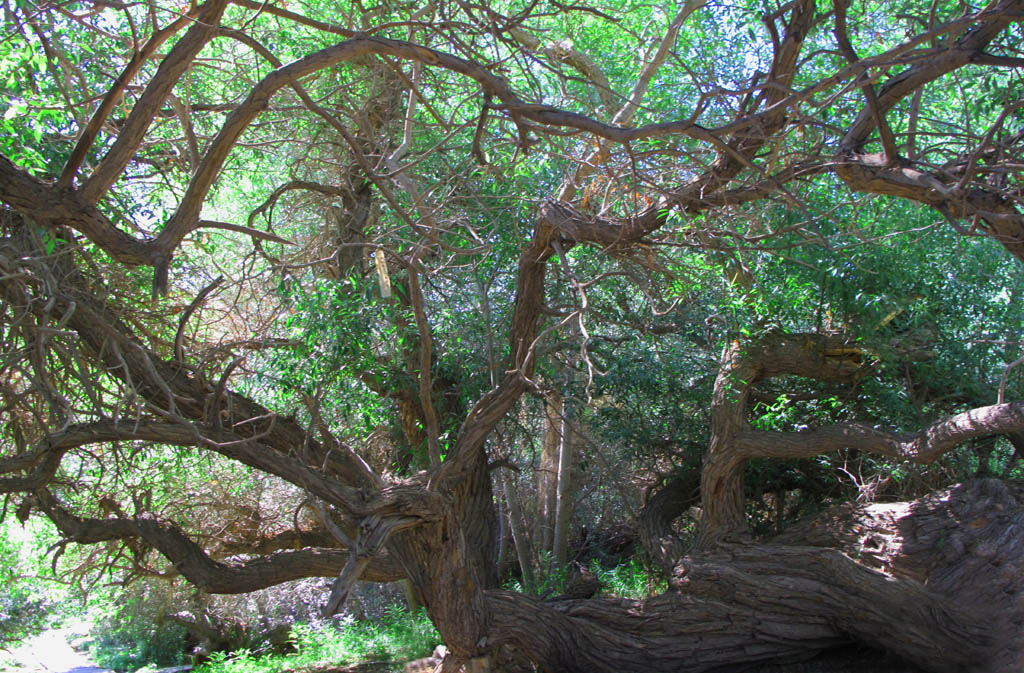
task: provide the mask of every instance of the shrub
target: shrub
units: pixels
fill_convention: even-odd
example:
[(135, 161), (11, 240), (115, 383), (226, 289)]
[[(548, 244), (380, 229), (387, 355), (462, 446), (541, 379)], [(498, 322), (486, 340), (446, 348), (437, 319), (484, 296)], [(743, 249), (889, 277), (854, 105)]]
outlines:
[(400, 606), (390, 606), (380, 621), (358, 620), (348, 617), (332, 622), (296, 623), (292, 633), (297, 652), (288, 655), (272, 654), (257, 657), (251, 650), (241, 650), (231, 654), (215, 653), (206, 664), (196, 670), (200, 673), (275, 673), (326, 664), (341, 665), (365, 661), (389, 661), (400, 662), (428, 656), (440, 639), (423, 610), (412, 614)]
[(621, 564), (610, 569), (603, 568), (596, 560), (592, 562), (590, 568), (600, 581), (604, 592), (609, 595), (626, 598), (644, 598), (664, 592), (668, 588), (665, 580), (652, 573), (644, 564), (635, 558), (625, 563)]
[(0, 522), (0, 558), (3, 562), (0, 566), (0, 647), (6, 647), (43, 630), (57, 614), (57, 608), (62, 602), (63, 587), (50, 580), (52, 573), (45, 559), (45, 551), (53, 539), (49, 527), (19, 524), (11, 518)]
[(90, 651), (98, 665), (116, 670), (135, 670), (147, 665), (162, 666), (173, 666), (184, 662), (187, 632), (182, 626), (160, 619), (151, 601), (147, 601), (137, 591), (119, 601), (105, 604), (91, 631), (93, 638)]
[(0, 647), (17, 642), (42, 630), (46, 625), (53, 606), (48, 600), (34, 595), (30, 588), (20, 584), (12, 583), (0, 588)]

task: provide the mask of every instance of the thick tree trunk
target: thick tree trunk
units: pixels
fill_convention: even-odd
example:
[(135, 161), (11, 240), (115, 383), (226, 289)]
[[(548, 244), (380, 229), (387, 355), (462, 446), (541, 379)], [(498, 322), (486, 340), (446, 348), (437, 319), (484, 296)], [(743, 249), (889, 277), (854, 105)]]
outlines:
[(839, 552), (811, 548), (731, 544), (688, 558), (685, 574), (675, 582), (686, 591), (642, 601), (604, 599), (542, 603), (502, 592), (487, 594), (495, 632), (552, 671), (655, 671), (695, 673), (766, 661), (789, 661), (807, 658), (826, 648), (855, 640), (888, 650), (932, 671), (997, 670), (976, 666), (987, 660), (991, 634), (988, 622), (949, 599), (931, 593), (917, 582), (896, 580), (864, 568)]
[[(1021, 507), (1012, 489), (950, 502), (940, 497), (911, 505), (910, 520), (893, 524), (905, 540), (920, 538), (920, 548), (941, 550), (943, 565), (927, 556), (892, 552), (909, 574), (901, 581), (868, 569), (834, 550), (713, 544), (679, 563), (672, 594), (645, 601), (594, 600), (541, 603), (495, 590), (493, 499), (483, 442), (522, 390), (512, 376), (474, 408), (459, 434), (459, 448), (422, 483), (412, 479), (381, 488), (374, 485), (372, 473), (340, 444), (330, 450), (312, 441), (294, 420), (283, 418), (261, 425), (249, 421), (270, 415), (252, 401), (190, 377), (125, 336), (121, 326), (84, 290), (71, 311), (67, 294), (55, 294), (55, 312), (72, 315), (67, 325), (79, 333), (84, 348), (124, 357), (109, 363), (111, 372), (131, 371), (137, 392), (160, 402), (170, 401), (210, 438), (204, 446), (300, 484), (356, 517), (418, 515), (421, 523), (390, 538), (387, 549), (419, 592), (439, 632), (458, 660), (465, 661), (505, 644), (516, 647), (550, 670), (706, 671), (729, 665), (808, 656), (829, 645), (858, 640), (902, 654), (933, 670), (1014, 670), (1018, 654), (1015, 631), (1001, 627), (1009, 613), (1012, 626), (1021, 621), (1005, 601), (1015, 599), (1015, 581), (1024, 565), (1001, 561), (1017, 550)], [(853, 425), (807, 433), (758, 433), (739, 425), (723, 448), (736, 452), (739, 461), (758, 456), (808, 455), (834, 445), (856, 446), (893, 456), (930, 457), (961, 438), (1019, 429), (1023, 405), (1009, 403), (971, 411), (936, 423), (918, 435), (898, 435)], [(210, 563), (198, 546), (187, 547), (172, 530), (153, 520), (120, 518), (63, 521), (68, 538), (90, 543), (126, 537), (151, 538), (189, 579), (224, 590), (244, 590), (245, 582), (267, 581), (267, 568), (280, 561), (293, 570), (298, 553), (237, 566)], [(741, 357), (762, 356), (759, 378), (814, 367), (843, 367), (843, 352), (806, 348), (812, 337), (777, 337)], [(181, 424), (152, 421), (129, 429), (139, 438), (153, 425), (154, 440), (186, 444), (205, 440)], [(333, 481), (296, 461), (287, 451), (304, 443), (312, 459), (346, 481)], [(985, 600), (970, 602), (972, 595), (947, 593), (962, 566), (977, 574), (963, 585)], [(203, 403), (215, 404), (228, 399), (212, 422)], [(976, 499), (984, 506), (975, 517), (967, 507)], [(927, 513), (929, 523), (914, 524), (913, 516)], [(21, 300), (14, 287), (7, 284), (12, 303)], [(985, 530), (976, 541), (960, 533)], [(261, 434), (244, 443), (242, 432)], [(55, 503), (51, 517), (62, 522)], [(736, 472), (721, 472), (727, 482)]]
[(485, 641), (490, 617), (484, 602), (484, 590), (497, 588), (498, 581), (495, 563), (496, 550), (494, 532), (497, 528), (494, 511), (490, 477), (484, 452), (480, 450), (473, 456), (465, 456), (466, 461), (459, 479), (448, 491), (451, 495), (451, 511), (441, 524), (420, 527), (395, 535), (388, 544), (391, 550), (402, 563), (410, 580), (422, 597), (429, 616), (447, 646), (457, 660), (466, 661), (480, 654), (480, 643)]
[(1024, 572), (1024, 484), (987, 480), (939, 492), (909, 504), (839, 508), (766, 544), (726, 543), (690, 555), (677, 565), (671, 593), (644, 601), (606, 599), (542, 602), (506, 592), (488, 592), (486, 602), (492, 618), (492, 642), (513, 645), (550, 671), (670, 671), (693, 673), (758, 662), (801, 660), (839, 643), (858, 642), (893, 653), (931, 672), (970, 671), (990, 673), (1021, 670), (1021, 626), (1024, 622), (1024, 607), (1017, 580)]
[(811, 520), (792, 527), (772, 542), (841, 548), (861, 563), (898, 578), (920, 582), (930, 591), (948, 598), (980, 615), (992, 639), (992, 671), (1024, 670), (1024, 593), (1018, 579), (1024, 575), (1024, 482), (983, 479), (936, 492), (914, 502), (839, 506)]
[[(185, 36), (170, 49), (95, 170), (74, 184), (84, 156), (137, 67), (132, 63), (107, 96), (56, 186), (31, 177), (0, 156), (0, 198), (35, 221), (13, 240), (0, 241), (0, 288), (15, 325), (37, 317), (40, 335), (72, 331), (95, 367), (66, 387), (77, 403), (91, 373), (103, 373), (104, 398), (120, 391), (123, 402), (86, 411), (88, 430), (117, 436), (105, 441), (142, 440), (199, 446), (287, 480), (362, 528), (372, 521), (388, 525), (387, 550), (424, 601), (437, 628), (460, 663), (509, 643), (551, 670), (703, 671), (767, 660), (802, 657), (830, 644), (858, 640), (892, 650), (933, 670), (1018, 669), (1016, 580), (1019, 576), (1020, 501), (1013, 488), (986, 481), (982, 489), (913, 504), (904, 515), (893, 509), (866, 527), (879, 539), (872, 548), (858, 539), (853, 551), (878, 567), (871, 569), (836, 550), (810, 546), (734, 544), (747, 538), (742, 479), (744, 463), (753, 457), (804, 457), (832, 448), (856, 447), (902, 460), (928, 460), (970, 437), (1024, 429), (1024, 403), (1009, 403), (965, 412), (909, 437), (854, 423), (792, 434), (754, 431), (745, 416), (752, 385), (773, 376), (799, 375), (827, 381), (849, 380), (859, 368), (859, 351), (830, 336), (770, 334), (754, 343), (729, 345), (713, 398), (711, 442), (701, 480), (703, 528), (698, 551), (674, 564), (673, 593), (647, 601), (537, 601), (496, 590), (493, 499), (484, 445), (488, 436), (532, 382), (539, 317), (545, 307), (545, 265), (554, 250), (587, 241), (621, 252), (663, 226), (672, 211), (692, 213), (769, 195), (821, 162), (795, 164), (761, 182), (736, 181), (793, 120), (794, 90), (817, 91), (816, 84), (798, 81), (802, 45), (822, 13), (814, 0), (797, 0), (767, 19), (775, 48), (769, 72), (756, 82), (757, 98), (729, 125), (713, 133), (692, 120), (633, 129), (628, 123), (679, 30), (676, 24), (645, 68), (632, 97), (610, 125), (543, 105), (527, 104), (486, 66), (420, 45), (362, 33), (302, 58), (273, 68), (229, 115), (202, 158), (192, 144), (194, 172), (176, 212), (152, 241), (130, 238), (96, 207), (142, 146), (159, 108), (206, 43), (215, 37), (227, 0), (208, 0)], [(467, 76), (481, 86), (489, 109), (504, 111), (517, 125), (524, 154), (533, 131), (582, 131), (622, 143), (675, 133), (710, 143), (719, 153), (709, 166), (625, 221), (606, 220), (551, 202), (541, 206), (533, 237), (520, 258), (506, 376), (472, 408), (443, 464), (438, 447), (441, 431), (432, 401), (430, 329), (418, 290), (407, 292), (421, 342), (404, 353), (406, 369), (420, 384), (398, 407), (411, 446), (426, 442), (430, 471), (407, 479), (376, 474), (354, 450), (320, 429), (271, 411), (227, 387), (236, 362), (219, 373), (176, 352), (173, 361), (135, 336), (129, 319), (92, 295), (101, 278), (86, 283), (66, 249), (53, 258), (34, 240), (36, 227), (74, 227), (116, 260), (155, 267), (155, 289), (166, 291), (170, 258), (183, 238), (197, 227), (204, 202), (237, 141), (278, 90), (289, 84), (312, 111), (319, 109), (297, 84), (302, 78), (343, 61), (375, 62), (372, 53), (435, 66)], [(1020, 216), (1012, 195), (977, 188), (970, 171), (940, 179), (900, 163), (883, 116), (924, 85), (982, 58), (1013, 66), (1012, 58), (984, 51), (1019, 15), (1021, 0), (1003, 0), (955, 28), (946, 45), (878, 86), (865, 83), (870, 105), (860, 111), (828, 168), (855, 190), (899, 196), (933, 206), (949, 218), (979, 218), (1009, 251), (1024, 260)], [(74, 516), (48, 491), (64, 453), (87, 442), (59, 418), (60, 443), (14, 459), (8, 471), (29, 470), (0, 489), (30, 491), (68, 537), (83, 542), (142, 537), (159, 548), (188, 579), (231, 592), (338, 565), (338, 556), (305, 549), (252, 562), (218, 563), (179, 531), (140, 512), (100, 520)], [(404, 80), (379, 63), (368, 86), (373, 104), (360, 115), (357, 143), (334, 116), (322, 114), (350, 143), (360, 168), (383, 195), (392, 191), (364, 157), (389, 149), (377, 131), (396, 118)], [(408, 175), (394, 167), (398, 151), (383, 163), (432, 231), (406, 261), (410, 291), (417, 287), (419, 254), (437, 241), (438, 229), (423, 210)], [(341, 531), (334, 535), (351, 553), (349, 579), (374, 566)], [(556, 522), (550, 485), (544, 486), (542, 528), (547, 537)], [(851, 70), (834, 75), (839, 83), (883, 62), (851, 60)], [(877, 127), (886, 153), (863, 154)], [(131, 432), (108, 417), (136, 410)], [(33, 365), (41, 391), (53, 385), (46, 367)], [(835, 2), (836, 34), (843, 47), (842, 5)], [(652, 523), (671, 522), (668, 507), (652, 515)], [(661, 556), (674, 562), (680, 547), (669, 544)], [(687, 2), (677, 21), (704, 2)], [(578, 179), (562, 192), (569, 202)], [(566, 460), (573, 454), (562, 430)], [(562, 464), (563, 487), (572, 471)]]

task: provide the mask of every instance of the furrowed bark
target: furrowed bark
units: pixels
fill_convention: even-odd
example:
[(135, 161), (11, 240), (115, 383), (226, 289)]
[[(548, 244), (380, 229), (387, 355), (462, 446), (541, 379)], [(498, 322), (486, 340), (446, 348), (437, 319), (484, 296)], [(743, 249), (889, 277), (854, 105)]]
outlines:
[(1019, 626), (1024, 616), (1017, 577), (1024, 564), (1021, 524), (1024, 490), (1015, 482), (985, 480), (941, 491), (912, 502), (858, 507), (847, 505), (799, 525), (766, 544), (726, 544), (688, 555), (678, 564), (672, 577), (673, 593), (643, 601), (614, 599), (541, 602), (506, 592), (487, 592), (493, 618), (493, 641), (520, 647), (536, 662), (558, 671), (672, 671), (698, 673), (766, 661), (797, 661), (836, 644), (858, 642), (891, 652), (931, 672), (965, 671), (995, 673), (1017, 669), (1024, 660)]
[[(380, 481), (351, 448), (344, 445), (325, 446), (313, 441), (294, 419), (283, 417), (232, 391), (216, 389), (175, 360), (165, 361), (147, 348), (86, 288), (75, 284), (81, 280), (76, 271), (63, 268), (59, 273), (53, 272), (47, 291), (58, 290), (43, 301), (30, 301), (27, 311), (42, 311), (48, 304), (57, 315), (66, 315), (65, 328), (78, 334), (81, 345), (93, 352), (110, 373), (147, 399), (171, 421), (193, 433), (190, 441), (244, 463), (279, 476), (348, 511), (357, 518), (373, 515), (438, 517), (442, 513), (441, 497), (415, 485), (397, 485), (379, 489)], [(37, 252), (24, 240), (7, 239), (0, 243), (0, 265), (7, 274), (0, 282), (0, 292), (15, 306), (24, 302), (26, 287), (20, 284), (19, 264), (37, 265), (30, 270), (39, 274), (42, 262), (32, 257)], [(209, 416), (220, 415), (221, 424), (210, 423)], [(308, 463), (293, 456), (304, 453), (309, 457)], [(15, 252), (5, 259), (4, 252)]]
[[(990, 644), (988, 669), (994, 671), (1019, 670), (1024, 663), (1024, 642), (1019, 625), (1024, 624), (1024, 603), (1018, 578), (1024, 570), (1024, 488), (1020, 482), (985, 478), (937, 491), (914, 502), (840, 505), (795, 526), (771, 540), (773, 544), (818, 546), (841, 549), (861, 563), (892, 576), (923, 584), (928, 590), (949, 599), (962, 608), (980, 615), (979, 623), (986, 625)], [(981, 660), (974, 670), (986, 670)]]
[(496, 642), (515, 646), (552, 671), (626, 671), (700, 673), (760, 662), (801, 660), (829, 647), (852, 641), (869, 643), (907, 658), (930, 671), (983, 670), (992, 636), (987, 623), (947, 598), (931, 593), (916, 582), (896, 580), (864, 568), (839, 552), (801, 547), (728, 545), (709, 553), (688, 557), (674, 583), (686, 593), (671, 593), (644, 601), (605, 599), (543, 603), (505, 592), (487, 592)]
[(931, 206), (948, 218), (963, 219), (979, 218), (987, 224), (987, 234), (998, 241), (1014, 256), (1024, 262), (1024, 219), (1015, 202), (983, 185), (949, 184), (948, 171), (927, 172), (886, 155), (866, 153), (862, 149), (880, 119), (899, 102), (941, 77), (981, 58), (986, 47), (1010, 25), (1021, 20), (1024, 4), (1019, 0), (1003, 0), (978, 12), (975, 23), (946, 48), (909, 67), (885, 83), (850, 127), (840, 144), (835, 172), (854, 191), (897, 196)]
[[(899, 653), (937, 671), (980, 668), (988, 662), (987, 606), (946, 588), (954, 566), (900, 549), (862, 557), (820, 548), (718, 544), (746, 537), (742, 477), (744, 462), (754, 457), (800, 457), (848, 446), (903, 460), (928, 461), (971, 437), (1024, 430), (1024, 405), (1013, 402), (961, 412), (911, 435), (853, 423), (794, 433), (755, 432), (747, 420), (751, 390), (758, 381), (789, 374), (845, 384), (857, 379), (865, 354), (836, 336), (773, 334), (753, 344), (730, 344), (714, 391), (711, 444), (702, 475), (703, 548), (687, 558), (669, 526), (698, 490), (683, 480), (652, 497), (640, 521), (644, 539), (662, 566), (675, 570), (673, 593), (646, 601), (609, 600), (540, 602), (496, 590), (493, 496), (485, 446), (497, 426), (532, 386), (545, 306), (546, 265), (554, 251), (589, 242), (609, 253), (627, 252), (666, 224), (670, 208), (689, 214), (776, 197), (795, 200), (784, 185), (832, 170), (853, 190), (891, 195), (929, 205), (949, 218), (971, 219), (1024, 261), (1024, 226), (1018, 209), (1019, 195), (975, 180), (977, 162), (992, 133), (958, 166), (931, 169), (901, 163), (885, 115), (921, 87), (972, 62), (1017, 66), (1020, 60), (981, 51), (1023, 15), (1021, 0), (998, 0), (976, 14), (914, 37), (874, 58), (858, 58), (846, 33), (845, 5), (836, 5), (836, 36), (849, 64), (798, 91), (804, 41), (816, 22), (814, 0), (794, 0), (765, 18), (774, 48), (770, 71), (752, 84), (734, 122), (710, 130), (698, 124), (705, 97), (688, 119), (628, 127), (658, 69), (666, 64), (680, 25), (704, 0), (686, 1), (640, 75), (626, 105), (610, 124), (520, 97), (497, 72), (499, 67), (369, 31), (354, 32), (247, 0), (239, 4), (349, 39), (283, 65), (247, 34), (216, 28), (226, 2), (212, 0), (200, 9), (200, 19), (162, 62), (98, 169), (78, 193), (70, 189), (85, 153), (140, 60), (132, 60), (97, 112), (54, 187), (0, 158), (0, 200), (44, 227), (76, 229), (123, 264), (150, 264), (165, 274), (170, 256), (190, 231), (209, 225), (280, 242), (284, 239), (236, 225), (199, 220), (208, 196), (240, 139), (286, 85), (348, 142), (350, 133), (334, 112), (320, 107), (297, 82), (345, 61), (398, 59), (464, 76), (489, 104), (478, 125), (477, 143), (490, 119), (504, 115), (516, 126), (521, 152), (530, 150), (532, 135), (581, 133), (599, 141), (601, 162), (610, 161), (606, 148), (639, 140), (668, 139), (679, 153), (699, 145), (679, 184), (651, 189), (657, 203), (629, 218), (597, 217), (555, 200), (540, 205), (532, 237), (521, 249), (506, 375), (470, 409), (443, 464), (440, 457), (441, 426), (432, 414), (431, 336), (416, 281), (412, 286), (422, 349), (408, 372), (419, 371), (419, 396), (388, 393), (398, 403), (411, 443), (430, 446), (431, 470), (388, 483), (317, 419), (311, 429), (229, 389), (237, 359), (221, 372), (202, 372), (189, 365), (179, 338), (172, 361), (148, 346), (101, 301), (68, 259), (78, 255), (69, 245), (51, 257), (20, 239), (0, 240), (0, 291), (7, 302), (43, 324), (52, 315), (68, 316), (62, 324), (145, 419), (128, 432), (105, 421), (65, 427), (23, 454), (0, 462), (1, 471), (0, 492), (40, 488), (54, 481), (63, 453), (89, 443), (130, 439), (200, 446), (289, 481), (359, 520), (398, 523), (354, 554), (318, 549), (285, 551), (285, 546), (319, 544), (317, 533), (298, 531), (203, 551), (174, 527), (142, 516), (92, 520), (69, 513), (43, 489), (38, 497), (67, 537), (87, 543), (139, 537), (160, 549), (189, 578), (210, 590), (231, 592), (307, 571), (340, 575), (332, 613), (357, 575), (371, 573), (385, 539), (393, 576), (408, 576), (441, 634), (459, 662), (510, 644), (551, 670), (702, 671), (804, 657), (830, 645), (856, 640)], [(232, 110), (202, 157), (174, 214), (154, 240), (135, 239), (114, 225), (95, 204), (122, 175), (184, 72), (214, 34), (231, 34), (270, 60), (273, 70)], [(1008, 594), (1011, 587), (993, 561), (1013, 549), (1015, 501), (997, 494), (985, 501), (1006, 520), (955, 511), (919, 529), (922, 545), (958, 540), (946, 554)], [(793, 138), (783, 132), (821, 125), (800, 116), (802, 107), (845, 92), (843, 84), (864, 89), (868, 105), (846, 133), (834, 162), (835, 136), (776, 170), (775, 154)], [(411, 166), (366, 158), (388, 155), (387, 137), (376, 148), (350, 141), (368, 212), (370, 184), (382, 190)], [(346, 199), (351, 191), (296, 179), (298, 170), (254, 212), (254, 218), (288, 190), (301, 189)], [(955, 30), (960, 37), (926, 61), (914, 50), (925, 41)], [(598, 83), (604, 75), (578, 53), (562, 49), (568, 62)], [(996, 540), (957, 535), (955, 523), (965, 520)], [(875, 127), (883, 134), (884, 156), (864, 152)], [(231, 564), (226, 555), (275, 552), (265, 559)], [(877, 69), (907, 67), (875, 90)], [(878, 535), (900, 525), (893, 514), (869, 528)], [(413, 189), (415, 209), (428, 223), (434, 215)], [(416, 235), (422, 228), (388, 197)], [(152, 52), (166, 35), (159, 32), (143, 50)], [(680, 228), (685, 246), (701, 240)], [(407, 23), (419, 31), (418, 14)]]
[(704, 461), (701, 479), (702, 520), (699, 544), (705, 545), (721, 539), (747, 536), (743, 483), (743, 469), (746, 457), (734, 447), (736, 435), (750, 430), (747, 416), (751, 388), (761, 380), (782, 375), (798, 375), (831, 382), (850, 382), (861, 367), (857, 350), (850, 348), (842, 337), (808, 334), (794, 335), (776, 334), (754, 343), (742, 345), (736, 341), (727, 347), (720, 370), (715, 382), (712, 400), (710, 445)]

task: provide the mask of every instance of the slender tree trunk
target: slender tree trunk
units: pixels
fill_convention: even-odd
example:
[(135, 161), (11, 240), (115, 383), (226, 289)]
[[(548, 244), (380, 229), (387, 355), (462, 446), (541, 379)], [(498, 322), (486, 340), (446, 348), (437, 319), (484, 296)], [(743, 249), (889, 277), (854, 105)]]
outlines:
[(509, 514), (506, 503), (507, 499), (500, 486), (496, 499), (497, 515), (498, 523), (496, 563), (499, 569), (503, 567), (506, 561), (507, 553), (507, 545), (509, 534)]
[(511, 477), (506, 476), (501, 478), (505, 495), (505, 499), (508, 504), (513, 541), (515, 545), (517, 556), (521, 570), (524, 589), (528, 592), (532, 592), (536, 587), (533, 569), (533, 559), (535, 558), (530, 537), (526, 528), (522, 510), (519, 503), (518, 494)]
[(559, 392), (553, 391), (544, 398), (545, 431), (537, 480), (537, 513), (534, 532), (534, 545), (538, 552), (552, 552), (554, 532), (557, 513), (557, 496), (559, 453), (561, 441), (561, 418), (562, 398)]
[(563, 396), (561, 403), (559, 426), (558, 461), (555, 522), (553, 534), (552, 557), (554, 568), (562, 568), (567, 564), (568, 535), (573, 509), (573, 498), (574, 444), (570, 419), (570, 405)]
[[(422, 607), (422, 605), (418, 598), (416, 590), (412, 583), (406, 579), (401, 582), (404, 594), (409, 611), (415, 613)], [(352, 601), (351, 597), (347, 600)]]

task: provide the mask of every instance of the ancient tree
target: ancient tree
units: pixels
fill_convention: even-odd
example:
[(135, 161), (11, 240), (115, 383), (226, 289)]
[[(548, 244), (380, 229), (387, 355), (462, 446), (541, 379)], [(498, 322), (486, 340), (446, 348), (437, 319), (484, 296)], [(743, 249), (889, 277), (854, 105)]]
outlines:
[[(726, 665), (797, 657), (853, 640), (888, 649), (932, 670), (997, 669), (1018, 657), (1014, 637), (1009, 588), (987, 601), (960, 601), (975, 585), (948, 577), (981, 547), (1019, 566), (1012, 534), (1017, 492), (997, 481), (916, 503), (910, 511), (847, 511), (891, 543), (865, 555), (864, 537), (841, 527), (752, 544), (745, 514), (744, 466), (750, 460), (806, 457), (841, 449), (907, 462), (929, 462), (973, 439), (1024, 432), (1024, 405), (1002, 389), (996, 399), (970, 401), (914, 427), (887, 430), (868, 417), (788, 431), (756, 428), (749, 412), (759, 389), (782, 377), (850, 387), (871, 372), (873, 355), (844, 324), (713, 336), (724, 350), (710, 400), (710, 429), (702, 471), (682, 497), (665, 491), (640, 521), (645, 541), (672, 581), (668, 594), (643, 601), (601, 599), (546, 601), (498, 589), (496, 494), (503, 448), (495, 433), (528, 394), (551, 400), (537, 369), (557, 356), (591, 378), (589, 297), (607, 280), (629, 279), (655, 302), (653, 277), (672, 277), (678, 250), (697, 250), (714, 260), (740, 296), (759, 282), (750, 256), (830, 244), (843, 230), (842, 204), (879, 202), (961, 236), (965, 246), (994, 240), (1004, 255), (1024, 262), (1020, 48), (1024, 1), (860, 3), (856, 2), (718, 3), (691, 0), (669, 9), (608, 4), (438, 2), (328, 5), (209, 0), (200, 5), (93, 3), (5, 5), (4, 156), (0, 157), (3, 447), (0, 488), (21, 516), (46, 515), (70, 543), (115, 542), (120, 565), (139, 573), (179, 574), (209, 592), (240, 593), (305, 576), (337, 577), (324, 610), (337, 612), (356, 579), (408, 581), (450, 649), (444, 671), (471, 662), (564, 671), (703, 671)], [(194, 497), (148, 492), (163, 463), (209, 455), (275, 478), (297, 502), (296, 515), (268, 530), (220, 484), (231, 531), (204, 531)], [(482, 370), (468, 389), (440, 355), (460, 352), (449, 330), (455, 315), (480, 317)], [(346, 397), (377, 400), (374, 413), (395, 419), (393, 437), (353, 430)], [(699, 498), (701, 518), (697, 544), (688, 550), (668, 525)], [(936, 561), (927, 545), (942, 536), (973, 542)], [(203, 488), (200, 462), (180, 473)], [(325, 327), (344, 320), (361, 328), (341, 335)]]

